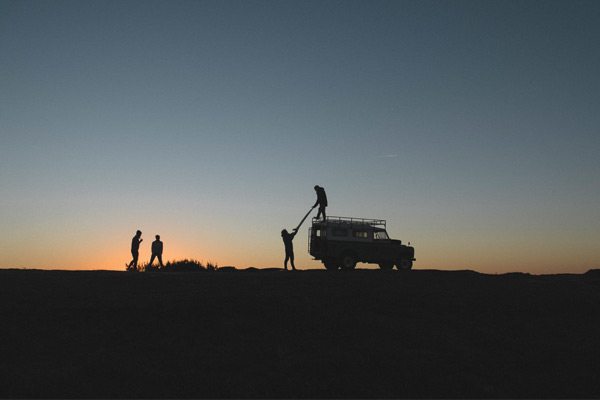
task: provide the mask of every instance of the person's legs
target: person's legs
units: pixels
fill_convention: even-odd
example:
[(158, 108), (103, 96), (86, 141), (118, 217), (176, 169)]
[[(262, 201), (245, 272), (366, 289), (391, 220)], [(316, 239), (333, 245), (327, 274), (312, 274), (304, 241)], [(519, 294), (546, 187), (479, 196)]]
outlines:
[(292, 270), (296, 270), (294, 263), (294, 255), (292, 252), (289, 256), (289, 257), (291, 264)]
[(157, 256), (159, 263), (160, 267), (163, 268), (164, 268), (164, 265), (162, 259), (162, 254), (158, 254)]
[(156, 254), (152, 254), (151, 257), (150, 261), (148, 265), (148, 267), (151, 267), (153, 262), (156, 257)]
[(323, 216), (323, 221), (327, 220), (326, 219), (326, 210), (325, 212), (326, 207), (324, 206), (320, 206), (319, 209), (318, 215), (322, 214)]
[(289, 255), (287, 252), (286, 255), (284, 262), (284, 269), (287, 270), (288, 268), (287, 269), (287, 264), (289, 259)]
[(320, 217), (322, 212), (322, 208), (323, 207), (319, 206), (318, 211), (316, 218), (318, 220)]
[(131, 265), (133, 270), (136, 271), (137, 271), (137, 266), (139, 254), (140, 253), (136, 251), (131, 253), (133, 257)]
[(132, 260), (127, 264), (127, 268), (129, 271), (132, 267), (135, 260), (135, 255), (133, 251), (131, 252), (132, 256)]

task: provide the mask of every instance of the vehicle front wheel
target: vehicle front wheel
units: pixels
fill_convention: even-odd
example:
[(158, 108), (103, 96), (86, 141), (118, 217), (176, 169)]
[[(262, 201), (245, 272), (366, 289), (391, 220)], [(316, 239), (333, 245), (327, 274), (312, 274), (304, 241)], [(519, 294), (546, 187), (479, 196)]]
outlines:
[(355, 269), (356, 265), (356, 258), (353, 254), (347, 253), (342, 256), (340, 260), (340, 265), (342, 269), (347, 270), (351, 270)]
[(389, 270), (393, 268), (393, 263), (389, 262), (384, 262), (386, 263), (379, 263), (379, 265), (380, 269), (385, 270)]
[(408, 270), (412, 269), (412, 264), (413, 264), (411, 260), (400, 260), (396, 265), (397, 269), (400, 270)]

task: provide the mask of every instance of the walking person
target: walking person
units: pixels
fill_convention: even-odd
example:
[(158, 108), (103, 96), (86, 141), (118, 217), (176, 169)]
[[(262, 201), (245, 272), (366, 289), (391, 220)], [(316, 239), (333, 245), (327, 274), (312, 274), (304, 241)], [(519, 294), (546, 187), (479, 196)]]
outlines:
[(314, 189), (317, 195), (317, 199), (315, 203), (312, 208), (314, 209), (318, 205), (319, 207), (318, 212), (316, 218), (318, 220), (322, 213), (323, 219), (323, 221), (326, 221), (326, 212), (325, 210), (328, 205), (327, 198), (324, 188), (317, 185), (316, 186), (315, 184)]
[(139, 255), (139, 248), (140, 244), (143, 240), (141, 238), (142, 232), (138, 229), (131, 242), (131, 250), (132, 258), (131, 262), (127, 266), (127, 270), (137, 272), (137, 266)]
[(290, 263), (291, 261), (291, 266), (292, 270), (296, 270), (294, 263), (293, 240), (299, 229), (294, 229), (290, 235), (286, 229), (282, 229), (281, 234), (285, 248), (285, 253), (284, 270), (288, 270), (287, 264), (289, 259)]
[(163, 262), (162, 259), (163, 247), (163, 243), (160, 239), (160, 235), (157, 234), (155, 237), (156, 239), (152, 244), (151, 248), (151, 252), (152, 252), (150, 261), (147, 267), (151, 267), (152, 264), (155, 258), (157, 258), (159, 262), (160, 268), (164, 268)]

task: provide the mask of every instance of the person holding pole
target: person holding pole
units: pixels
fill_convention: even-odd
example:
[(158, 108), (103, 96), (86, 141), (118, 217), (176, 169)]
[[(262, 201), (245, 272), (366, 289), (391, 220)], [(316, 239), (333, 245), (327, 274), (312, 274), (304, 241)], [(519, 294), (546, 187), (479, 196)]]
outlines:
[(314, 188), (317, 195), (317, 199), (315, 203), (312, 208), (314, 209), (318, 204), (319, 206), (318, 212), (316, 218), (318, 220), (321, 215), (323, 215), (323, 221), (326, 221), (326, 212), (325, 210), (328, 205), (327, 198), (324, 188), (317, 185), (315, 185)]
[(284, 243), (285, 249), (285, 253), (284, 270), (288, 270), (287, 264), (289, 259), (291, 263), (292, 270), (296, 270), (294, 263), (293, 240), (298, 231), (297, 227), (291, 234), (285, 229), (281, 230), (281, 235)]

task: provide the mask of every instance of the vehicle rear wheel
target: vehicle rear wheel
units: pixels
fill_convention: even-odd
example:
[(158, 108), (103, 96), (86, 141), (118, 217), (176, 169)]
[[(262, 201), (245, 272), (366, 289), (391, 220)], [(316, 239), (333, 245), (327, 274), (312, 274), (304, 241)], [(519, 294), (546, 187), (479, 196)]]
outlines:
[(389, 270), (393, 268), (393, 263), (389, 262), (385, 262), (383, 263), (379, 263), (379, 265), (380, 269), (385, 270)]
[(412, 268), (412, 260), (400, 260), (396, 265), (397, 269), (400, 270), (411, 270)]
[(336, 270), (338, 269), (338, 265), (334, 262), (330, 260), (326, 260), (328, 261), (323, 261), (323, 263), (326, 269), (329, 270)]
[(347, 270), (351, 270), (355, 269), (356, 265), (356, 258), (353, 254), (349, 253), (345, 253), (341, 258), (340, 261), (340, 265), (342, 269)]

